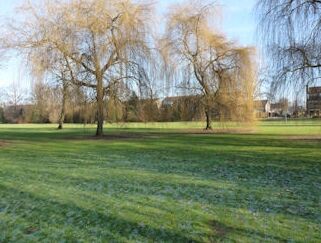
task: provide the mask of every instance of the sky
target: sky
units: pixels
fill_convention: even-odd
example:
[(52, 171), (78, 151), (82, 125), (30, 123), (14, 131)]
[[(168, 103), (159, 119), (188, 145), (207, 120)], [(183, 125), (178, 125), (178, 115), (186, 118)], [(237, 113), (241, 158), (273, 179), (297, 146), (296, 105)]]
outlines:
[[(222, 13), (221, 19), (222, 25), (222, 31), (232, 40), (244, 46), (255, 46), (255, 35), (256, 25), (253, 10), (256, 0), (221, 0), (217, 2), (221, 5)], [(26, 87), (30, 85), (30, 78), (26, 74), (27, 72), (20, 63), (19, 58), (13, 57), (0, 64), (0, 87), (7, 87), (14, 82), (18, 83)], [(14, 17), (14, 8), (23, 0), (0, 0), (0, 19), (7, 16)], [(183, 0), (158, 0), (156, 9), (161, 13), (164, 13), (169, 5), (173, 3), (178, 3)]]

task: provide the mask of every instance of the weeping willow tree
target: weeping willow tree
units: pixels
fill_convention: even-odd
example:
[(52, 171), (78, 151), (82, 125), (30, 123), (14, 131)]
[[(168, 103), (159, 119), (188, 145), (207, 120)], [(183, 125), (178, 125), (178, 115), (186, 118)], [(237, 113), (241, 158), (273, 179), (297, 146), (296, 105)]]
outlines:
[(268, 66), (273, 75), (272, 86), (274, 91), (282, 87), (288, 87), (290, 86), (300, 88), (304, 85), (314, 82), (320, 78), (321, 69), (321, 1), (311, 0), (258, 0), (256, 10), (259, 20), (259, 33), (261, 37), (267, 59)]
[(223, 122), (227, 120), (241, 122), (252, 123), (254, 120), (254, 101), (253, 103), (254, 96), (255, 84), (256, 77), (255, 64), (253, 61), (253, 49), (243, 48), (237, 50), (237, 55), (235, 58), (240, 59), (235, 61), (238, 64), (231, 69), (227, 71), (225, 75), (218, 91), (217, 98), (215, 102), (219, 116), (220, 120)]
[(212, 129), (212, 117), (214, 111), (219, 111), (221, 119), (253, 120), (253, 92), (255, 79), (254, 64), (252, 60), (253, 56), (253, 51), (249, 48), (242, 48), (227, 40), (225, 36), (214, 28), (215, 25), (211, 18), (218, 17), (216, 5), (212, 4), (204, 4), (204, 1), (188, 1), (180, 5), (175, 5), (169, 13), (168, 18), (165, 37), (161, 41), (163, 55), (166, 63), (165, 68), (170, 77), (175, 79), (179, 84), (178, 86), (189, 91), (189, 94), (194, 94), (201, 95), (206, 118), (206, 130)]
[[(129, 0), (49, 0), (35, 3), (28, 1), (21, 7), (17, 19), (9, 20), (5, 28), (3, 37), (0, 41), (0, 48), (5, 49), (14, 49), (23, 55), (30, 63), (33, 70), (50, 71), (59, 67), (56, 73), (64, 74), (64, 79), (70, 81), (74, 84), (94, 90), (96, 95), (97, 111), (97, 136), (103, 135), (103, 127), (105, 115), (104, 101), (109, 94), (113, 93), (113, 88), (119, 83), (132, 83), (141, 84), (147, 76), (144, 67), (149, 57), (150, 25), (152, 5), (148, 3), (139, 3)], [(55, 65), (59, 62), (64, 65)]]

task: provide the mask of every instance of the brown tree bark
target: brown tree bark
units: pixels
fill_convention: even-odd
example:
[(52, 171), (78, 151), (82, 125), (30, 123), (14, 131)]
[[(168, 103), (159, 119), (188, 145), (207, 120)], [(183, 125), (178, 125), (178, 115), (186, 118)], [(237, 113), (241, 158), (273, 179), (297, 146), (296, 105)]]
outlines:
[(58, 127), (59, 130), (63, 129), (63, 125), (65, 117), (66, 106), (67, 92), (68, 85), (64, 82), (63, 83), (63, 87), (62, 104), (61, 111), (58, 123), (59, 124)]
[(97, 125), (96, 136), (103, 136), (103, 132), (104, 116), (104, 94), (103, 83), (103, 79), (101, 75), (98, 75), (97, 80)]
[(211, 113), (210, 109), (208, 109), (205, 111), (206, 117), (206, 126), (205, 130), (212, 130), (212, 122)]

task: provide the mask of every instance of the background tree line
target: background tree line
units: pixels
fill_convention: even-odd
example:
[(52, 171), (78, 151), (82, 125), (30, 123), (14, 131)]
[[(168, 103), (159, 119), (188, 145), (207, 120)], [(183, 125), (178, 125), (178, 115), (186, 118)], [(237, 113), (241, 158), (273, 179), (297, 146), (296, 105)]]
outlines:
[[(173, 5), (167, 13), (164, 33), (155, 33), (154, 4), (148, 1), (140, 2), (125, 0), (82, 0), (76, 1), (55, 0), (51, 1), (26, 1), (17, 14), (18, 18), (9, 20), (2, 28), (0, 43), (0, 49), (13, 52), (22, 56), (30, 68), (30, 72), (36, 81), (33, 88), (31, 122), (58, 122), (61, 129), (64, 122), (97, 122), (96, 136), (102, 136), (104, 121), (152, 121), (206, 119), (206, 129), (212, 129), (212, 118), (250, 122), (254, 119), (253, 104), (256, 75), (255, 53), (252, 48), (239, 46), (228, 39), (217, 27), (219, 15), (217, 5), (211, 2), (201, 1), (186, 1), (181, 4)], [(169, 105), (159, 100), (176, 92), (185, 94), (173, 99)]]

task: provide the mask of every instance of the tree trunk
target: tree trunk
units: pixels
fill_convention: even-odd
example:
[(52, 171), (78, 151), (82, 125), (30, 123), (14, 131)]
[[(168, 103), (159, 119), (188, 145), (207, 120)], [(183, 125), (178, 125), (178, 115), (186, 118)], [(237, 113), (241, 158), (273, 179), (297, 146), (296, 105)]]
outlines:
[(63, 123), (59, 118), (58, 129), (58, 130), (62, 130), (63, 128)]
[(206, 129), (204, 130), (212, 130), (212, 126), (211, 113), (210, 109), (208, 109), (205, 111), (206, 117)]
[(97, 125), (96, 136), (103, 136), (103, 132), (104, 116), (104, 94), (103, 85), (103, 81), (102, 77), (98, 77), (100, 78), (97, 78)]
[(63, 129), (63, 125), (65, 117), (66, 104), (67, 94), (67, 83), (66, 85), (64, 81), (63, 85), (63, 89), (62, 104), (60, 116), (59, 118), (58, 129)]

